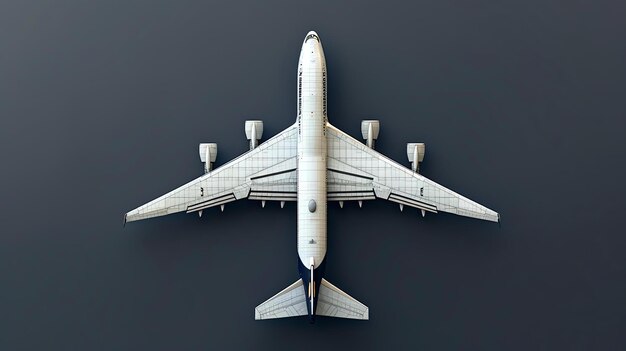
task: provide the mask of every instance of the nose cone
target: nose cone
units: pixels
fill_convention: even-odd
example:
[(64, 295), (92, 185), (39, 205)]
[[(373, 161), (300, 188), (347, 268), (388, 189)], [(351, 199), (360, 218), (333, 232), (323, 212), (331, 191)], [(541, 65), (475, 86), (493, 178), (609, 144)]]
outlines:
[(324, 55), (321, 42), (319, 37), (315, 31), (311, 31), (307, 33), (307, 34), (302, 45), (299, 62), (299, 66), (308, 66), (313, 65), (315, 66), (320, 65), (325, 66), (325, 62)]
[(305, 38), (305, 43), (309, 40), (313, 39), (319, 42), (320, 41), (319, 37), (315, 31), (312, 31), (308, 32)]

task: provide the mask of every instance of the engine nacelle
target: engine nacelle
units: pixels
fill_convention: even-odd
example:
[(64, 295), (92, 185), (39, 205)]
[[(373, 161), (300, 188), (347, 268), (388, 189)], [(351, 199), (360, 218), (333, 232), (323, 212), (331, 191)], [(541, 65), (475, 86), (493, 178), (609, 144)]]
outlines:
[(425, 143), (407, 143), (407, 155), (408, 159), (411, 164), (411, 168), (414, 172), (419, 173), (419, 163), (423, 162), (425, 154)]
[(215, 162), (217, 154), (217, 143), (200, 143), (199, 146), (199, 153), (201, 161), (205, 164), (204, 169), (206, 174), (212, 170), (213, 163)]
[(366, 141), (366, 145), (374, 150), (375, 141), (378, 137), (379, 134), (380, 124), (378, 120), (363, 120), (361, 123), (361, 128), (363, 139)]
[(245, 129), (246, 137), (250, 142), (250, 150), (252, 150), (258, 146), (258, 141), (262, 138), (263, 130), (263, 121), (259, 120), (245, 120)]

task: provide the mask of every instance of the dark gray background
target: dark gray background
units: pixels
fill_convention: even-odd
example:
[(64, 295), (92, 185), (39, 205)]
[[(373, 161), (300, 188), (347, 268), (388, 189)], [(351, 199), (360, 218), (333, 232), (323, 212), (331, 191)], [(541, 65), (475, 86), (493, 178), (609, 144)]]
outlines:
[[(265, 2), (109, 1), (2, 1), (0, 7), (0, 148), (2, 154), (0, 262), (0, 350), (100, 349), (104, 350), (249, 349), (487, 349), (497, 350), (578, 349), (613, 350), (624, 347), (626, 323), (626, 258), (624, 182), (626, 45), (625, 6), (605, 1), (427, 1), (404, 3)], [(503, 214), (503, 226), (444, 214), (422, 216), (412, 208), (400, 213), (396, 204), (377, 201), (343, 208), (330, 204), (327, 279), (370, 307), (370, 322), (320, 318), (315, 326), (302, 319), (255, 322), (253, 307), (297, 279), (295, 207), (244, 201), (206, 212), (203, 218), (182, 214), (122, 226), (122, 214), (202, 174), (196, 144), (211, 141), (219, 143), (218, 165), (247, 150), (242, 123), (248, 118), (263, 118), (266, 139), (295, 121), (297, 60), (304, 35), (313, 28), (321, 35), (328, 64), (330, 122), (357, 137), (361, 118), (381, 119), (379, 150), (406, 165), (405, 142), (427, 142), (423, 174)]]

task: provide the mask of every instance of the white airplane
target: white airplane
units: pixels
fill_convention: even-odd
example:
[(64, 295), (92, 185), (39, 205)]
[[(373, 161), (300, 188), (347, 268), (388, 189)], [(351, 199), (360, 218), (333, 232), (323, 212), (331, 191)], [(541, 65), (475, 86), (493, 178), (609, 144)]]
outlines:
[(282, 208), (287, 201), (297, 201), (297, 243), (300, 278), (295, 282), (255, 308), (256, 320), (308, 315), (313, 322), (316, 315), (367, 320), (370, 312), (367, 307), (326, 280), (324, 276), (327, 245), (327, 201), (338, 202), (342, 208), (344, 201), (361, 201), (379, 198), (398, 203), (401, 211), (404, 205), (417, 208), (422, 214), (444, 212), (490, 221), (499, 222), (499, 214), (434, 182), (419, 174), (419, 165), (423, 159), (426, 146), (422, 143), (407, 143), (407, 155), (412, 167), (407, 168), (374, 150), (374, 144), (379, 132), (379, 122), (375, 120), (362, 120), (361, 129), (365, 144), (331, 125), (327, 117), (327, 77), (325, 57), (319, 36), (312, 30), (305, 36), (298, 64), (297, 101), (297, 118), (295, 123), (259, 146), (263, 131), (263, 121), (245, 121), (246, 138), (250, 140), (250, 150), (218, 168), (211, 169), (217, 153), (217, 144), (199, 144), (200, 159), (206, 165), (204, 175), (125, 214), (123, 223), (185, 211), (201, 216), (204, 209), (217, 206), (223, 211), (226, 203), (241, 199), (260, 200), (264, 207), (266, 201), (280, 201)]

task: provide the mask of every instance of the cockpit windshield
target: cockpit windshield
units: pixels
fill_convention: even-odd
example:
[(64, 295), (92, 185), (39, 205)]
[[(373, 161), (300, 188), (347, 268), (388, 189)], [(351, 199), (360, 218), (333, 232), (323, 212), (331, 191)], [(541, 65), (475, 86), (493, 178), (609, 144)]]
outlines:
[(313, 34), (309, 34), (305, 39), (305, 43), (306, 42), (310, 39), (314, 39), (319, 42), (319, 39), (317, 35)]

